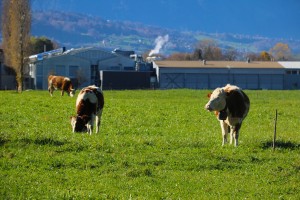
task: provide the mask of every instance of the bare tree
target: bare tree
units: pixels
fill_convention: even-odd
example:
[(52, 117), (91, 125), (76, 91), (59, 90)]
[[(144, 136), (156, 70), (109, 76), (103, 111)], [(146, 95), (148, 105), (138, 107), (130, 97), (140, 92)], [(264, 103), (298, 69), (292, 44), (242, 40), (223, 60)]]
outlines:
[(168, 60), (174, 60), (178, 61), (187, 60), (192, 60), (192, 55), (189, 53), (174, 53), (172, 54), (165, 59)]
[(213, 40), (209, 39), (205, 39), (200, 41), (199, 41), (197, 45), (196, 44), (196, 48), (201, 50), (202, 55), (201, 55), (203, 59), (208, 60), (221, 60), (222, 58), (222, 51), (218, 46), (217, 42)]
[(247, 60), (252, 61), (256, 61), (260, 60), (260, 55), (257, 53), (251, 52), (249, 52), (246, 54)]
[(25, 59), (28, 55), (30, 40), (31, 15), (30, 6), (30, 0), (2, 0), (2, 29), (3, 45), (5, 64), (10, 67), (13, 68), (16, 74), (16, 79), (18, 86), (18, 91), (22, 93), (23, 87), (23, 82), (24, 68), (26, 63)]
[(227, 49), (226, 49), (224, 54), (223, 55), (224, 59), (229, 61), (233, 61), (236, 60), (236, 59), (238, 55), (238, 53), (236, 49), (232, 47)]

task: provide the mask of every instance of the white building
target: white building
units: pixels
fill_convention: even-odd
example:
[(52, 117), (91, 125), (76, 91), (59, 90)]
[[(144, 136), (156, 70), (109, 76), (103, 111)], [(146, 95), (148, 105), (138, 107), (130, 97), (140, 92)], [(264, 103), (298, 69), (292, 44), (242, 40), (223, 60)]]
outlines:
[(75, 88), (82, 87), (87, 85), (94, 84), (99, 85), (100, 78), (99, 73), (100, 70), (135, 70), (135, 61), (126, 55), (126, 51), (116, 51), (110, 52), (106, 50), (100, 48), (94, 47), (85, 48), (73, 49), (65, 51), (63, 48), (55, 50), (49, 52), (45, 52), (37, 55), (30, 56), (30, 75), (33, 79), (34, 85), (34, 89), (42, 89), (44, 90), (48, 88), (47, 78), (50, 74), (55, 75), (67, 76), (71, 79)]

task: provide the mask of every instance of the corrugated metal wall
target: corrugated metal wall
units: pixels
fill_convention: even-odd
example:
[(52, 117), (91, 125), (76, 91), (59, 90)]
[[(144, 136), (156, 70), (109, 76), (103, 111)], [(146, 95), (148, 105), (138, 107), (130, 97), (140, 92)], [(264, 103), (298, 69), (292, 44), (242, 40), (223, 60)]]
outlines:
[(213, 89), (217, 87), (222, 87), (228, 83), (237, 85), (244, 89), (267, 89), (272, 90), (295, 89), (300, 89), (300, 75), (290, 75), (284, 74), (283, 70), (274, 71), (274, 73), (272, 73), (257, 69), (250, 71), (248, 70), (241, 73), (242, 71), (227, 73), (216, 73), (216, 71), (208, 73), (203, 69), (203, 73), (197, 72), (191, 73), (187, 70), (179, 72), (177, 68), (175, 71), (171, 70), (160, 70), (159, 75), (159, 88), (164, 89), (182, 88), (199, 89)]
[(114, 90), (133, 89), (149, 89), (151, 86), (150, 80), (151, 76), (151, 72), (146, 72), (126, 71), (100, 71), (100, 78), (103, 91), (104, 90), (111, 90), (116, 89)]

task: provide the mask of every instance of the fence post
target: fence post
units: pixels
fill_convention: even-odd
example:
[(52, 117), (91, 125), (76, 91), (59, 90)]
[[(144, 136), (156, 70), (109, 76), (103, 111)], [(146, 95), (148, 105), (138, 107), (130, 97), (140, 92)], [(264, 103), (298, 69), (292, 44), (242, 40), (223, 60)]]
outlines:
[(277, 127), (277, 117), (278, 115), (277, 110), (276, 108), (276, 113), (274, 123), (274, 128), (273, 143), (273, 151), (275, 151), (275, 147), (276, 145), (275, 146), (276, 140), (276, 135), (277, 129), (276, 131)]

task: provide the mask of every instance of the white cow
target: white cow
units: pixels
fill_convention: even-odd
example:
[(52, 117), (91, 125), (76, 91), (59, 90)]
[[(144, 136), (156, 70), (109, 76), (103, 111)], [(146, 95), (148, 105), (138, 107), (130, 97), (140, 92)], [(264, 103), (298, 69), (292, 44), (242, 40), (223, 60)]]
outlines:
[(90, 134), (92, 134), (94, 123), (96, 120), (96, 133), (100, 132), (99, 131), (101, 121), (101, 117), (104, 105), (104, 97), (102, 92), (100, 88), (95, 86), (89, 86), (82, 89), (79, 94), (76, 101), (76, 108), (77, 116), (72, 116), (71, 119), (71, 123), (73, 131), (74, 132), (82, 132), (86, 131)]
[(210, 100), (208, 102), (205, 106), (205, 109), (209, 111), (214, 111), (217, 116), (221, 126), (223, 139), (222, 145), (224, 145), (227, 140), (228, 131), (230, 128), (230, 144), (232, 144), (233, 138), (235, 142), (235, 146), (238, 146), (239, 131), (241, 127), (242, 123), (244, 119), (247, 115), (250, 107), (250, 101), (247, 95), (238, 87), (233, 85), (227, 84), (226, 86), (221, 88), (217, 88), (211, 93), (209, 95)]

